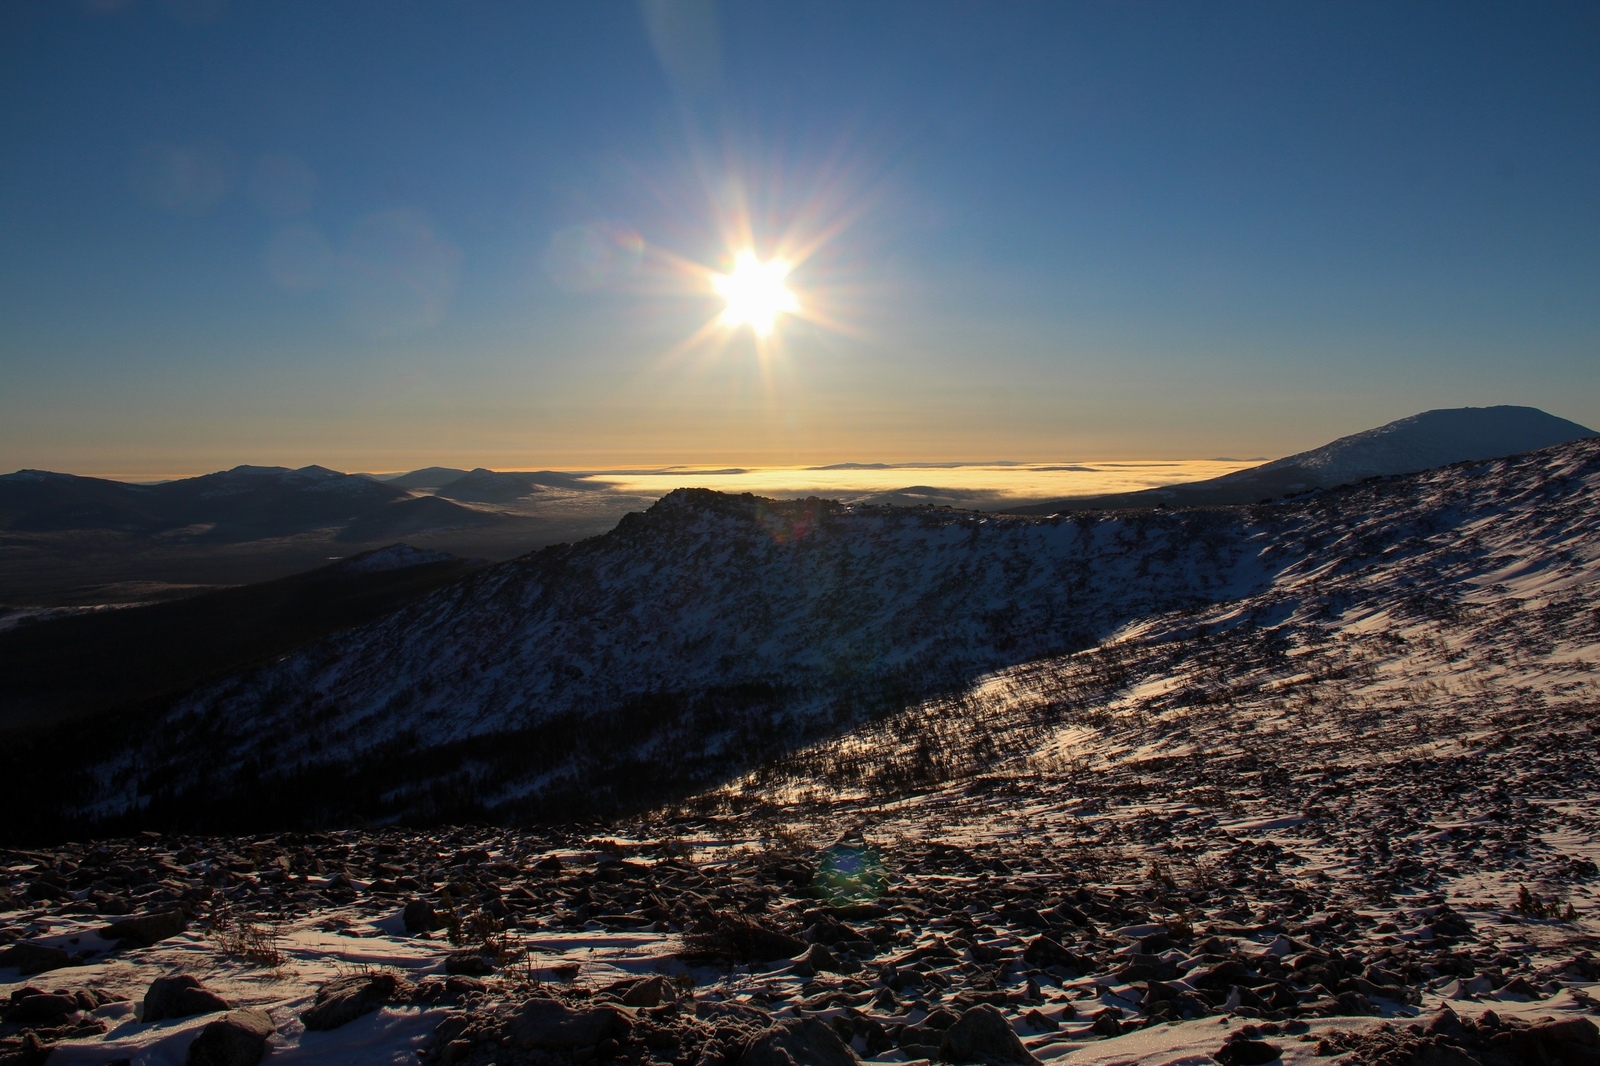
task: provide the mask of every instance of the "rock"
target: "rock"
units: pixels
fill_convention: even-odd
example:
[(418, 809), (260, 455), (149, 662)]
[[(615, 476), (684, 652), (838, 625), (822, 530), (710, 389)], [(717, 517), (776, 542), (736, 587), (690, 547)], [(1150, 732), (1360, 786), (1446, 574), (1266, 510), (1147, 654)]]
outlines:
[(735, 1066), (856, 1066), (860, 1061), (855, 1053), (828, 1024), (814, 1018), (786, 1020), (759, 1033), (736, 1062)]
[(1591, 1048), (1600, 1048), (1600, 1027), (1587, 1017), (1575, 1017), (1557, 1021), (1544, 1021), (1533, 1026), (1530, 1031), (1539, 1039), (1558, 1044), (1565, 1042)]
[(1023, 1016), (1023, 1020), (1033, 1029), (1037, 1032), (1055, 1032), (1060, 1030), (1060, 1024), (1054, 1019), (1044, 1015), (1038, 1009), (1031, 1009)]
[(902, 1029), (898, 1037), (898, 1046), (909, 1058), (937, 1058), (943, 1039), (943, 1031), (922, 1026), (908, 1026)]
[(450, 995), (459, 997), (474, 992), (483, 992), (489, 987), (486, 983), (474, 977), (462, 975), (452, 975), (447, 978), (444, 984), (446, 992)]
[(1544, 998), (1539, 990), (1525, 977), (1520, 975), (1507, 982), (1500, 990), (1501, 994), (1514, 994), (1524, 996), (1531, 1000), (1536, 1000)]
[(939, 1050), (939, 1060), (951, 1063), (977, 1063), (986, 1066), (1008, 1066), (1013, 1063), (1022, 1066), (1036, 1066), (1040, 1061), (1028, 1052), (1004, 1015), (993, 1006), (985, 1004), (968, 1008), (945, 1033)]
[(51, 1047), (43, 1043), (37, 1035), (31, 1031), (24, 1031), (18, 1046), (9, 1051), (0, 1051), (0, 1066), (43, 1066), (51, 1052)]
[(1461, 1043), (1468, 1039), (1469, 1033), (1457, 1014), (1447, 1005), (1442, 1005), (1424, 1027), (1424, 1033), (1429, 1036), (1442, 1036)]
[(1282, 1047), (1264, 1040), (1235, 1038), (1228, 1041), (1212, 1056), (1223, 1066), (1259, 1066), (1276, 1061), (1282, 1057)]
[(1408, 1066), (1483, 1066), (1482, 1060), (1457, 1047), (1438, 1038), (1411, 1041), (1401, 1047), (1401, 1056), (1396, 1056)]
[(528, 1050), (552, 1050), (595, 1046), (604, 1040), (625, 1036), (632, 1027), (631, 1017), (625, 1009), (608, 1005), (574, 1008), (553, 999), (531, 999), (524, 1003), (508, 1020), (505, 1026), (505, 1035), (516, 1047)]
[(188, 1066), (256, 1066), (266, 1054), (266, 1041), (275, 1029), (266, 1012), (255, 1010), (232, 1010), (206, 1025), (198, 1036), (190, 1045), (187, 1058)]
[(827, 972), (843, 974), (854, 973), (861, 969), (860, 963), (852, 959), (841, 960), (826, 947), (819, 943), (814, 943), (798, 961), (797, 972), (800, 965), (809, 966), (813, 974), (819, 972)]
[(685, 936), (685, 943), (690, 955), (702, 955), (751, 961), (763, 961), (793, 958), (808, 950), (808, 945), (800, 939), (770, 928), (751, 918), (738, 914), (722, 913)]
[(45, 972), (73, 965), (72, 955), (62, 949), (24, 941), (10, 945), (0, 953), (0, 967), (16, 968), (22, 976)]
[(452, 975), (475, 976), (484, 976), (492, 974), (494, 970), (493, 961), (479, 951), (460, 951), (449, 954), (445, 961), (445, 973)]
[(408, 902), (401, 913), (404, 926), (408, 933), (430, 932), (440, 928), (445, 924), (429, 901), (418, 898)]
[(10, 1005), (4, 1010), (3, 1016), (6, 1023), (32, 1027), (52, 1027), (60, 1024), (80, 1010), (81, 1006), (76, 998), (70, 995), (37, 993), (13, 999)]
[(232, 1006), (228, 1001), (201, 986), (199, 981), (190, 974), (156, 978), (146, 992), (141, 1013), (141, 1021), (148, 1022), (230, 1010)]
[(378, 972), (338, 978), (325, 984), (318, 990), (314, 1004), (299, 1015), (307, 1030), (326, 1031), (335, 1029), (390, 1002), (409, 1000), (416, 988), (411, 982), (393, 972)]
[(114, 1000), (108, 993), (91, 989), (81, 989), (71, 994), (77, 1003), (80, 1010), (92, 1011)]
[(187, 927), (187, 920), (181, 908), (166, 911), (134, 916), (111, 924), (99, 932), (104, 939), (118, 940), (134, 946), (147, 947), (167, 938), (181, 934)]
[(1179, 969), (1175, 963), (1165, 960), (1158, 955), (1139, 953), (1132, 956), (1128, 964), (1115, 972), (1119, 980), (1130, 983), (1138, 981), (1170, 981), (1179, 977)]
[(1333, 998), (1333, 1005), (1332, 1014), (1340, 1016), (1365, 1016), (1376, 1015), (1380, 1012), (1365, 995), (1358, 992), (1342, 992)]
[(670, 998), (670, 989), (665, 978), (658, 975), (637, 982), (623, 994), (620, 1001), (625, 1007), (657, 1007)]
[(1589, 1018), (1579, 1017), (1556, 1021), (1547, 1019), (1527, 1028), (1508, 1028), (1493, 1035), (1488, 1042), (1490, 1051), (1509, 1056), (1516, 1063), (1556, 1063), (1567, 1064), (1600, 1063), (1600, 1031)]
[(1052, 966), (1058, 966), (1081, 975), (1092, 972), (1094, 968), (1092, 962), (1076, 954), (1048, 936), (1041, 934), (1028, 944), (1023, 953), (1026, 961), (1033, 965), (1042, 969)]
[(1246, 966), (1235, 960), (1226, 960), (1207, 967), (1196, 967), (1188, 973), (1186, 980), (1193, 988), (1227, 992), (1232, 986), (1248, 984), (1250, 980), (1250, 972)]

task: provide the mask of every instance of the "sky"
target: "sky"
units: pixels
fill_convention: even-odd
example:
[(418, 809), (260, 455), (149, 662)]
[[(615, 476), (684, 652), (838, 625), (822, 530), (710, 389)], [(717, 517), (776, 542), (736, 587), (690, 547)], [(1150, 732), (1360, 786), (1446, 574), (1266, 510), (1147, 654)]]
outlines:
[[(0, 13), (0, 465), (130, 477), (180, 476), (246, 463), (393, 471), (426, 465), (588, 469), (626, 465), (1205, 458), (1288, 454), (1425, 409), (1513, 402), (1600, 427), (1600, 4), (1586, 3), (806, 3), (221, 0), (10, 0)], [(785, 262), (791, 303), (766, 334), (727, 320), (716, 282), (743, 252)]]

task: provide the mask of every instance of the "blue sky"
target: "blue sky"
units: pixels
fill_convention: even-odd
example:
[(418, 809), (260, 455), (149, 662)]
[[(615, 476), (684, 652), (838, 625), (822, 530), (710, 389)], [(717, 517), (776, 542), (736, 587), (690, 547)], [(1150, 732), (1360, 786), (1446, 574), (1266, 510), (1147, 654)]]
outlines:
[[(1600, 426), (1600, 8), (1592, 4), (472, 3), (97, 0), (5, 4), (0, 19), (0, 464), (139, 476), (196, 472), (247, 462), (390, 470), (429, 464), (528, 466), (1280, 455), (1429, 407), (1521, 402)], [(803, 309), (764, 339), (720, 326), (707, 272), (727, 268), (748, 231), (759, 254), (795, 257), (790, 282)]]

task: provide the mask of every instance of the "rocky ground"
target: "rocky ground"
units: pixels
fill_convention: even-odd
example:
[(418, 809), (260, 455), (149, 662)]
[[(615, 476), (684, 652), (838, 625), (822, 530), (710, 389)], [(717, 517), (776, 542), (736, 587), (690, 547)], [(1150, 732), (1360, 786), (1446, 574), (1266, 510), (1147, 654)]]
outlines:
[[(853, 1061), (1251, 1063), (1333, 1057), (1337, 1062), (1491, 1064), (1600, 1061), (1600, 944), (1593, 915), (1594, 839), (1568, 815), (1513, 789), (1475, 815), (1424, 813), (1423, 801), (1457, 789), (1445, 766), (1409, 766), (1324, 788), (1260, 791), (1219, 780), (1225, 803), (1164, 802), (986, 775), (903, 801), (852, 799), (731, 810), (726, 796), (640, 824), (523, 831), (466, 827), (428, 833), (392, 829), (231, 839), (148, 836), (0, 855), (0, 996), (6, 997), (0, 1063), (253, 1062), (265, 1051), (288, 1061), (491, 1063), (849, 1063)], [(1503, 754), (1502, 779), (1513, 763), (1593, 773), (1592, 750), (1570, 744)], [(1323, 810), (1307, 816), (1298, 802), (1315, 795)]]

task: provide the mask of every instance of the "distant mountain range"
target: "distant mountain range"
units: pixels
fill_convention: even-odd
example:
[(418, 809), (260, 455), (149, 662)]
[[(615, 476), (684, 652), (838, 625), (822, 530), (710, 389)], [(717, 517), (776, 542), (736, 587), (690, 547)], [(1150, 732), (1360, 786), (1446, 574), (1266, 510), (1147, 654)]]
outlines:
[[(396, 475), (344, 474), (321, 466), (240, 468), (147, 486), (31, 469), (0, 476), (0, 603), (36, 608), (146, 601), (286, 576), (356, 550), (400, 540), (457, 555), (506, 560), (538, 547), (596, 536), (654, 499), (578, 473), (430, 467)], [(1339, 440), (1318, 449), (1207, 481), (1135, 492), (1028, 504), (1009, 503), (1004, 491), (917, 485), (853, 496), (853, 505), (927, 506), (1032, 514), (1093, 510), (1255, 503), (1378, 476), (1518, 452), (1593, 434), (1592, 430), (1531, 408), (1498, 407), (1428, 412)], [(911, 463), (891, 465), (910, 472), (965, 464)], [(890, 464), (840, 464), (878, 471)]]
[[(0, 476), (0, 530), (37, 533), (92, 530), (147, 535), (182, 529), (213, 542), (241, 542), (332, 528), (342, 542), (373, 542), (444, 530), (477, 528), (495, 524), (502, 516), (461, 505), (465, 503), (503, 504), (553, 488), (602, 490), (606, 487), (575, 475), (550, 471), (501, 473), (484, 469), (465, 471), (434, 467), (384, 479), (371, 475), (350, 475), (313, 465), (301, 468), (241, 466), (226, 471), (147, 486), (33, 469)], [(417, 497), (409, 490), (435, 488), (435, 495)]]
[(610, 529), (623, 514), (650, 501), (577, 475), (548, 471), (503, 473), (435, 467), (394, 476), (351, 475), (321, 467), (240, 466), (230, 470), (155, 484), (137, 484), (33, 469), (0, 476), (0, 605), (38, 607), (143, 602), (284, 577), (360, 549), (402, 540), (461, 556), (504, 560), (551, 543), (581, 539)]
[(1133, 492), (1064, 499), (1047, 503), (1004, 508), (1007, 513), (1040, 514), (1121, 508), (1203, 506), (1247, 504), (1355, 482), (1371, 477), (1407, 474), (1459, 462), (1483, 460), (1527, 452), (1578, 439), (1600, 436), (1596, 431), (1535, 408), (1507, 405), (1482, 408), (1443, 409), (1428, 411), (1338, 439), (1319, 448), (1211, 479)]
[[(148, 535), (181, 529), (212, 542), (239, 542), (333, 528), (341, 542), (368, 543), (451, 529), (471, 529), (494, 525), (502, 517), (491, 509), (555, 489), (604, 492), (607, 486), (580, 475), (550, 471), (516, 472), (430, 467), (397, 475), (346, 474), (315, 465), (299, 468), (248, 466), (149, 486), (31, 469), (0, 476), (0, 531), (49, 532), (96, 530)], [(1518, 453), (1597, 435), (1594, 430), (1529, 407), (1502, 406), (1429, 411), (1340, 439), (1319, 448), (1209, 480), (1138, 491), (1007, 507), (1007, 513), (1032, 514), (1134, 507), (1227, 505), (1256, 502), (1357, 481)], [(900, 505), (982, 506), (989, 493), (912, 486), (872, 496), (867, 502)], [(886, 464), (851, 464), (818, 469), (884, 469)], [(961, 464), (893, 464), (910, 469)]]
[[(384, 527), (402, 525), (409, 493), (401, 488), (317, 466), (299, 468), (240, 466), (226, 471), (153, 485), (142, 485), (28, 469), (0, 477), (0, 529), (27, 532), (97, 530), (142, 534), (187, 529), (214, 541), (245, 541), (366, 522), (382, 537)], [(428, 528), (481, 524), (483, 516), (443, 500), (428, 513)]]

